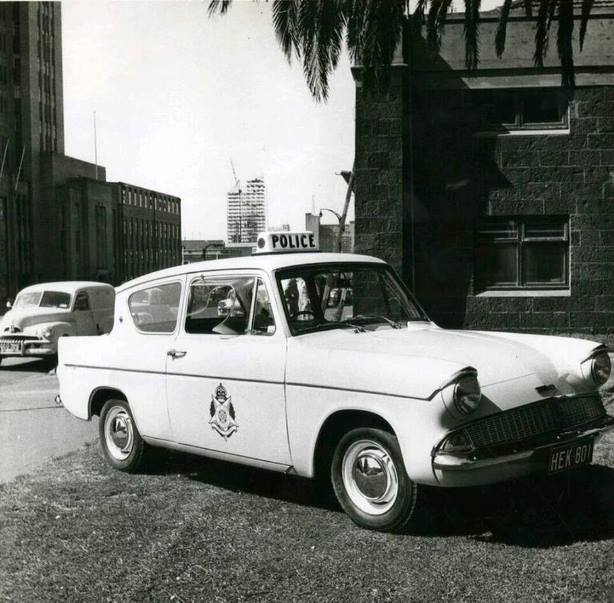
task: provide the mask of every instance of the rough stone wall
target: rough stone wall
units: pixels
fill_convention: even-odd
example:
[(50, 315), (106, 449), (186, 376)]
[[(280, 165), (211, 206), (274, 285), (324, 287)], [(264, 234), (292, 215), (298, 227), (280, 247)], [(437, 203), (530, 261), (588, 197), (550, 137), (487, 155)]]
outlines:
[(387, 95), (379, 96), (366, 93), (359, 85), (356, 91), (356, 142), (355, 169), (356, 173), (355, 192), (355, 252), (378, 256), (386, 260), (404, 277), (408, 277), (408, 265), (405, 251), (407, 246), (408, 230), (404, 214), (405, 174), (407, 168), (405, 139), (409, 124), (406, 118), (406, 86), (403, 72), (399, 69), (393, 72), (391, 86)]
[[(614, 87), (579, 88), (570, 106), (570, 134), (475, 137), (477, 125), (462, 91), (418, 92), (414, 117), (414, 153), (416, 201), (419, 207), (416, 229), (417, 292), (436, 321), (443, 325), (542, 332), (605, 333), (614, 325)], [(503, 298), (479, 295), (475, 288), (475, 234), (478, 221), (485, 216), (521, 216), (525, 215), (564, 215), (570, 218), (570, 297), (551, 295), (525, 297), (508, 291)]]

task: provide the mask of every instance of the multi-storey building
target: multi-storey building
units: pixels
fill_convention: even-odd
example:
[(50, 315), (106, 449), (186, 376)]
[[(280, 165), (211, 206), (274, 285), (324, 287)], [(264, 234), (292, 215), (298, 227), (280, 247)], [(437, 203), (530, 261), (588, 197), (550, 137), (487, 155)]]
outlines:
[(145, 273), (181, 263), (180, 226), (180, 200), (175, 197), (120, 182), (105, 182), (87, 178), (74, 178), (58, 189), (58, 196), (62, 199), (60, 217), (63, 244), (59, 269), (66, 278), (73, 280), (99, 280), (116, 284)]
[[(146, 220), (131, 215), (137, 208), (119, 203), (121, 184), (105, 183), (105, 168), (64, 155), (61, 7), (60, 2), (0, 2), (0, 301), (14, 296), (17, 290), (30, 283), (58, 279), (107, 277), (113, 282), (119, 282), (137, 273), (179, 261), (180, 237), (178, 230), (180, 212), (178, 199), (147, 190), (148, 195), (161, 199), (161, 207), (172, 198), (174, 211), (165, 219), (166, 210), (159, 211), (151, 227), (129, 220)], [(136, 244), (110, 234), (123, 227), (123, 220), (136, 229)], [(148, 242), (163, 245), (159, 250), (147, 251), (141, 241), (141, 227)], [(111, 202), (109, 190), (116, 190), (117, 201)]]
[(266, 193), (264, 180), (259, 178), (246, 181), (245, 189), (241, 188), (240, 183), (231, 191), (227, 193), (227, 239), (229, 243), (252, 243), (256, 241), (258, 233), (266, 230), (266, 202), (265, 197)]

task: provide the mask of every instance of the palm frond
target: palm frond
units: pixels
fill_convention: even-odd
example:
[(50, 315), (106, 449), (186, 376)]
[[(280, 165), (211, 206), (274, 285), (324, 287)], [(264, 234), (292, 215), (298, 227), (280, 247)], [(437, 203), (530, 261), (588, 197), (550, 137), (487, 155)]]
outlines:
[(208, 7), (208, 13), (209, 17), (211, 17), (218, 12), (223, 15), (227, 12), (229, 8), (232, 3), (232, 0), (211, 0)]
[(501, 57), (505, 49), (507, 26), (512, 3), (512, 0), (505, 0), (505, 1), (501, 9), (501, 13), (495, 38), (495, 45), (496, 53), (499, 58)]
[(580, 34), (579, 33), (580, 50), (582, 51), (587, 30), (588, 22), (592, 8), (593, 8), (594, 0), (583, 0), (581, 13)]
[(479, 62), (479, 28), (481, 0), (465, 0), (465, 11), (464, 32), (466, 48), (465, 59), (465, 63), (468, 70), (474, 70), (477, 66)]
[(532, 0), (524, 0), (523, 3), (525, 8), (525, 12), (527, 17), (532, 17), (533, 15), (532, 4)]
[(440, 50), (442, 36), (444, 32), (446, 20), (453, 0), (432, 0), (430, 9), (427, 20), (427, 41), (430, 48), (436, 51)]
[(572, 2), (560, 1), (558, 13), (559, 20), (557, 38), (557, 47), (562, 69), (562, 85), (567, 91), (572, 90), (575, 86), (574, 63), (573, 48), (572, 44), (574, 24), (574, 11)]
[(427, 6), (428, 6), (428, 0), (418, 0), (415, 8), (413, 14), (414, 21), (420, 26), (423, 24)]
[(535, 39), (534, 64), (539, 67), (544, 67), (544, 59), (547, 53), (548, 47), (548, 39), (551, 23), (558, 0), (541, 0), (537, 16)]
[(375, 90), (385, 90), (389, 86), (391, 65), (402, 31), (405, 20), (405, 0), (370, 0), (368, 14), (365, 14), (365, 26), (362, 49), (363, 81), (368, 89)]
[(290, 62), (293, 52), (298, 55), (299, 51), (299, 45), (296, 32), (297, 28), (298, 0), (274, 0), (272, 7), (272, 12), (273, 24), (276, 36), (284, 54)]

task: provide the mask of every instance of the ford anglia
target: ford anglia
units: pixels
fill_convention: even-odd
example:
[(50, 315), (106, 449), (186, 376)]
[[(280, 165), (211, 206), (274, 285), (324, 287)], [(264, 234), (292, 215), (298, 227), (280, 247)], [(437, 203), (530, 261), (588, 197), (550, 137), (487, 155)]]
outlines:
[(449, 487), (483, 485), (528, 475), (560, 473), (591, 463), (594, 446), (604, 432), (614, 427), (614, 418), (608, 415), (597, 389), (610, 378), (610, 360), (605, 345), (577, 339), (511, 333), (446, 330), (433, 323), (389, 265), (380, 259), (359, 255), (316, 252), (313, 237), (306, 233), (267, 233), (260, 236), (253, 256), (183, 265), (142, 276), (117, 288), (114, 326), (109, 336), (61, 339), (59, 349), (60, 402), (73, 414), (87, 421), (98, 414), (101, 445), (108, 463), (122, 471), (135, 472), (153, 447), (164, 447), (312, 478), (329, 477), (339, 503), (356, 524), (371, 529), (398, 531), (411, 528), (427, 498), (420, 495), (425, 486)]

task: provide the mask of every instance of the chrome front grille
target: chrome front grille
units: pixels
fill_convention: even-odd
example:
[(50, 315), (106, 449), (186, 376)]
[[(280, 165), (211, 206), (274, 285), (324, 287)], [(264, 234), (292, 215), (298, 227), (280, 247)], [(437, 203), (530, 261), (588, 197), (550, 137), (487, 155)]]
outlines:
[(589, 395), (566, 398), (554, 398), (496, 414), (477, 421), (465, 427), (475, 446), (479, 448), (523, 440), (551, 432), (560, 431), (573, 428), (599, 418), (605, 415), (605, 409), (598, 395)]
[(18, 335), (11, 335), (9, 336), (0, 336), (0, 343), (21, 343), (27, 341), (39, 340), (40, 338), (36, 336)]

